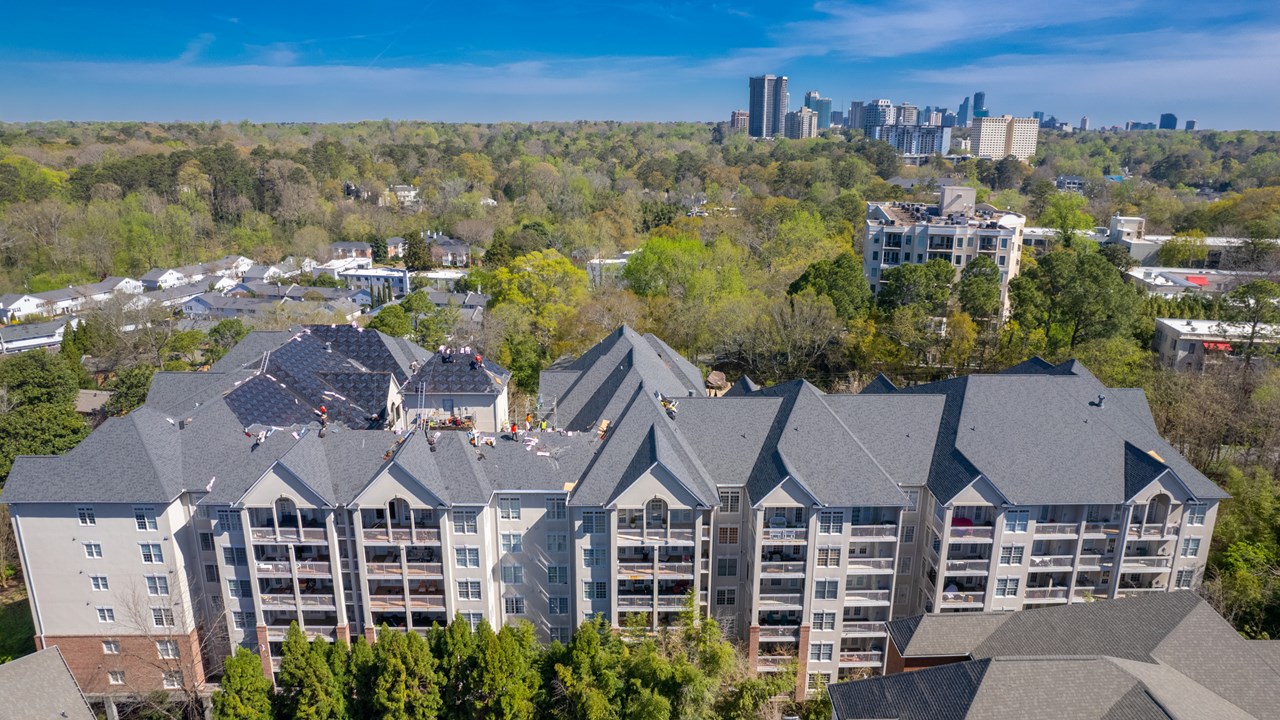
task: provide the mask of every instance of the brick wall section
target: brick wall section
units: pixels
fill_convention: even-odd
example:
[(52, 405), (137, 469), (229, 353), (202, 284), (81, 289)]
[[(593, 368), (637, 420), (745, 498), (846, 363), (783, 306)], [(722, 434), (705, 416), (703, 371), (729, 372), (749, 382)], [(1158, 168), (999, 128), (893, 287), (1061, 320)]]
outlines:
[(795, 699), (802, 700), (806, 695), (807, 691), (809, 642), (811, 625), (805, 624), (800, 626), (797, 656), (797, 663), (796, 688)]
[[(185, 684), (205, 682), (204, 671), (195, 632), (189, 636), (131, 635), (68, 636), (45, 636), (37, 638), (37, 646), (41, 649), (55, 645), (59, 648), (81, 690), (86, 694), (114, 694), (125, 695), (163, 690), (163, 673), (167, 671), (182, 671)], [(159, 658), (156, 640), (173, 639), (178, 640), (180, 658), (172, 660)], [(120, 654), (107, 655), (103, 650), (103, 640), (114, 640), (120, 643)], [(122, 686), (109, 684), (108, 671), (125, 671), (125, 682)]]
[(259, 625), (255, 627), (258, 646), (258, 651), (264, 674), (268, 678), (274, 678), (273, 671), (269, 649), (268, 631), (265, 625)]
[(759, 642), (760, 630), (759, 626), (754, 625), (749, 628), (748, 643), (748, 655), (749, 671), (754, 676), (757, 672), (757, 665), (759, 654)]

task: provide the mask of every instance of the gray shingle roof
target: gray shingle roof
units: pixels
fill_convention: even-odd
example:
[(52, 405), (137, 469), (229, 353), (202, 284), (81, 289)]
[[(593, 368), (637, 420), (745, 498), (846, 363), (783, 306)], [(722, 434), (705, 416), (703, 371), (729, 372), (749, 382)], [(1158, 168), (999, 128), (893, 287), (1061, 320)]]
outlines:
[(439, 353), (422, 363), (409, 382), (406, 392), (417, 392), (421, 386), (428, 394), (501, 394), (510, 379), (510, 371), (485, 358), (483, 367), (475, 366), (472, 359), (459, 355), (455, 355), (452, 362), (443, 362), (443, 357)]
[(92, 720), (96, 717), (88, 705), (57, 646), (53, 646), (30, 655), (18, 658), (0, 665), (0, 720), (31, 720), (35, 719)]

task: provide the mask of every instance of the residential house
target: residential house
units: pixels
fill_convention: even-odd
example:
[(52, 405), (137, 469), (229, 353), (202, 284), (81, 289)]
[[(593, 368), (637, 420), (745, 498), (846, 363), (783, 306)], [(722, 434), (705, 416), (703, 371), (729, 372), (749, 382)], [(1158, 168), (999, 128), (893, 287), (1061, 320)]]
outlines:
[(1156, 318), (1153, 345), (1162, 366), (1175, 370), (1198, 372), (1219, 363), (1243, 361), (1245, 349), (1252, 343), (1255, 364), (1275, 358), (1277, 344), (1280, 344), (1280, 325), (1262, 324), (1255, 329), (1249, 324), (1209, 320)]
[(40, 298), (33, 294), (18, 293), (20, 294), (8, 294), (0, 296), (0, 320), (7, 324), (19, 322), (25, 317), (43, 314), (44, 306), (44, 301)]
[(200, 278), (191, 279), (177, 269), (165, 268), (155, 268), (143, 275), (141, 280), (146, 290), (158, 290), (167, 289), (195, 282)]
[(470, 245), (464, 241), (448, 237), (442, 234), (429, 232), (424, 234), (434, 264), (445, 267), (466, 267), (470, 265), (472, 260)]
[(398, 270), (387, 268), (370, 268), (368, 269), (353, 269), (340, 272), (338, 277), (351, 288), (372, 290), (386, 288), (390, 288), (394, 296), (399, 297), (412, 291), (410, 276), (407, 270)]
[(386, 254), (388, 259), (394, 258), (403, 257), (406, 241), (401, 237), (397, 236), (386, 239)]
[(465, 356), (458, 348), (442, 348), (431, 359), (418, 365), (404, 392), (406, 409), (411, 415), (411, 419), (440, 424), (452, 419), (469, 421), (481, 432), (495, 433), (504, 430), (508, 424), (508, 387), (511, 373), (490, 361), (476, 362), (473, 356)]
[(335, 242), (330, 244), (330, 259), (356, 258), (372, 258), (372, 246), (366, 242)]
[(80, 321), (76, 318), (69, 318), (36, 323), (20, 323), (0, 326), (0, 354), (10, 354), (38, 348), (55, 348), (60, 346), (66, 326), (70, 323), (74, 328)]

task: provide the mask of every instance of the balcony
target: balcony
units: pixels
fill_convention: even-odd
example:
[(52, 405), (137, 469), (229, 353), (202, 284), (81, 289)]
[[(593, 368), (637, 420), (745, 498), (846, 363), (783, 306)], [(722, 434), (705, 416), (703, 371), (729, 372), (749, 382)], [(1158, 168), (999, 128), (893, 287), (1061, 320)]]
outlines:
[(326, 531), (322, 528), (304, 528), (300, 531), (296, 528), (281, 528), (277, 531), (273, 528), (251, 528), (251, 537), (254, 542), (267, 543), (290, 542), (321, 543), (326, 542)]
[[(323, 639), (332, 640), (336, 639), (336, 626), (311, 625), (309, 623), (305, 628), (301, 628), (308, 639)], [(282, 642), (286, 637), (289, 627), (285, 626), (267, 625), (267, 632), (268, 642)]]
[(442, 563), (431, 563), (433, 562), (421, 563), (411, 562), (407, 563), (408, 575), (411, 577), (443, 577)]
[(379, 593), (368, 596), (368, 602), (371, 610), (380, 611), (398, 610), (403, 611), (405, 608), (405, 595), (398, 593)]
[(887, 631), (883, 622), (844, 622), (842, 628), (842, 637), (853, 637), (884, 636)]
[(284, 560), (282, 561), (260, 561), (256, 563), (257, 572), (259, 576), (268, 577), (291, 577), (292, 573), (289, 561)]
[(961, 592), (943, 592), (942, 605), (946, 607), (975, 606), (983, 606), (985, 599), (985, 591), (965, 591)]
[(989, 571), (990, 559), (962, 559), (958, 560), (947, 560), (945, 571), (947, 573), (972, 575), (973, 574), (985, 574)]
[(301, 600), (301, 604), (303, 608), (336, 608), (336, 604), (333, 595), (315, 594), (304, 594), (300, 596)]
[(645, 594), (643, 595), (621, 595), (617, 597), (619, 609), (651, 609), (655, 606), (652, 594)]
[(759, 594), (759, 606), (763, 609), (799, 609), (803, 607), (804, 601), (804, 595), (801, 593), (777, 593), (763, 594)]
[(808, 534), (807, 528), (767, 528), (762, 531), (762, 541), (767, 544), (803, 543), (807, 542)]
[(445, 610), (445, 598), (441, 595), (421, 595), (409, 594), (409, 600), (410, 608), (414, 610)]
[(1079, 557), (1077, 568), (1082, 570), (1091, 569), (1100, 569), (1103, 563), (1103, 555), (1095, 553), (1082, 553)]
[(656, 606), (658, 610), (682, 610), (685, 606), (687, 595), (683, 594), (675, 595), (663, 595), (659, 594), (657, 598), (657, 604)]
[(692, 544), (695, 539), (695, 532), (693, 528), (661, 528), (653, 527), (647, 528), (626, 526), (617, 528), (618, 537), (620, 541), (654, 544)]
[(1028, 587), (1025, 591), (1025, 599), (1029, 601), (1034, 600), (1059, 600), (1066, 601), (1068, 598), (1068, 588), (1064, 587), (1046, 587), (1042, 588), (1032, 587)]
[(288, 609), (292, 610), (297, 608), (297, 600), (292, 592), (284, 593), (261, 593), (259, 596), (262, 609)]
[(1060, 556), (1035, 556), (1031, 557), (1029, 567), (1033, 570), (1068, 570), (1072, 568), (1074, 563), (1074, 556), (1066, 555)]
[(851, 556), (848, 565), (848, 574), (857, 574), (892, 573), (894, 568), (894, 558), (874, 558)]
[(1128, 527), (1127, 535), (1129, 539), (1163, 539), (1176, 537), (1179, 531), (1179, 524), (1170, 524), (1167, 526), (1154, 525), (1142, 526), (1132, 525)]
[(839, 653), (839, 664), (843, 667), (879, 667), (883, 661), (883, 651), (844, 651)]
[(1086, 523), (1084, 531), (1086, 536), (1105, 537), (1119, 535), (1119, 524), (1115, 523), (1106, 523), (1093, 522)]
[(403, 568), (399, 562), (370, 562), (366, 564), (367, 574), (371, 576), (402, 576)]
[(1068, 537), (1073, 538), (1078, 536), (1079, 526), (1075, 523), (1037, 523), (1034, 530), (1036, 536), (1045, 536)]
[(1122, 566), (1125, 572), (1161, 572), (1169, 569), (1172, 565), (1172, 558), (1167, 556), (1155, 557), (1127, 557), (1123, 557)]
[(889, 604), (890, 600), (890, 590), (886, 589), (882, 590), (870, 589), (853, 589), (847, 591), (845, 596), (844, 605), (880, 604), (885, 605)]
[(300, 561), (296, 563), (297, 573), (301, 576), (331, 576), (332, 572), (331, 563), (327, 561)]
[(619, 562), (618, 567), (618, 575), (619, 579), (636, 579), (651, 578), (654, 574), (654, 568), (651, 561), (643, 562)]
[(806, 571), (806, 563), (803, 561), (786, 561), (782, 562), (774, 561), (761, 562), (760, 569), (762, 577), (782, 577), (786, 576), (803, 577)]
[(862, 541), (897, 541), (898, 533), (897, 525), (892, 523), (883, 523), (875, 525), (856, 525), (850, 527), (850, 537)]
[(952, 526), (949, 531), (949, 537), (953, 539), (964, 540), (970, 542), (992, 542), (994, 535), (994, 528), (989, 526)]
[(415, 530), (407, 528), (367, 528), (362, 531), (362, 537), (366, 543), (375, 544), (440, 544), (440, 531), (436, 528), (419, 528)]
[(799, 640), (799, 626), (761, 626), (759, 629), (759, 639), (763, 642), (768, 641), (772, 642), (777, 641), (790, 641), (795, 642)]
[(660, 577), (669, 578), (691, 578), (694, 573), (694, 565), (690, 562), (659, 562), (658, 569), (658, 573)]
[(771, 655), (759, 655), (756, 662), (758, 671), (763, 671), (767, 672), (776, 671), (786, 667), (796, 662), (795, 656)]
[(1071, 596), (1073, 601), (1088, 601), (1092, 599), (1103, 599), (1107, 597), (1108, 589), (1106, 586), (1094, 586), (1092, 587), (1076, 587), (1072, 592)]

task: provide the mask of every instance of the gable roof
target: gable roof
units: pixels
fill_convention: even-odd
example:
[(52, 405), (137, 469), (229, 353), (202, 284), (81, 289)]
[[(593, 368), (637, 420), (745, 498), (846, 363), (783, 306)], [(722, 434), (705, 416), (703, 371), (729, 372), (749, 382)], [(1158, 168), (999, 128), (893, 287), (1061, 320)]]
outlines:
[(31, 720), (35, 718), (57, 718), (65, 720), (94, 720), (95, 716), (81, 692), (57, 645), (0, 664), (0, 696), (5, 699), (0, 705), (0, 720)]
[(473, 359), (460, 355), (454, 355), (451, 362), (443, 362), (445, 356), (438, 353), (421, 364), (408, 383), (406, 393), (418, 392), (419, 388), (430, 394), (502, 394), (512, 374), (489, 359), (485, 359), (482, 366), (474, 366)]

